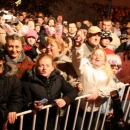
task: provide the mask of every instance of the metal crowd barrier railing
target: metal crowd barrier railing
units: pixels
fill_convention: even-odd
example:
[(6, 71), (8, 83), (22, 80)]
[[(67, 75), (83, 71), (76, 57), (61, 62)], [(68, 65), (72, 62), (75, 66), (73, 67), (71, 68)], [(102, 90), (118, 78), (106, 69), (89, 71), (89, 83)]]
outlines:
[[(123, 97), (124, 93), (125, 88), (124, 90), (123, 88), (123, 93), (120, 99), (120, 100), (124, 102), (122, 107), (124, 114), (124, 121), (126, 121), (128, 116), (130, 113), (130, 100), (127, 99), (129, 95), (130, 91), (130, 86), (127, 91), (127, 93), (125, 93), (125, 98)], [(21, 117), (20, 118), (20, 121), (19, 130), (22, 130), (23, 128), (23, 120), (25, 115), (28, 114), (33, 113), (33, 121), (32, 130), (35, 130), (35, 127), (37, 115), (37, 111), (35, 110), (27, 110), (29, 111), (25, 111), (17, 114), (17, 116)], [(77, 104), (73, 126), (72, 130), (75, 130), (76, 122), (79, 109), (80, 105), (81, 99), (86, 97), (86, 95), (78, 97), (74, 100), (77, 100)], [(52, 105), (47, 105), (42, 108), (44, 110), (46, 110), (46, 118), (44, 119), (47, 119), (42, 122), (44, 122), (44, 126), (43, 130), (46, 130), (47, 128), (48, 117), (49, 113), (49, 109), (52, 107), (56, 106), (55, 104), (50, 104)], [(105, 113), (103, 115), (102, 122), (101, 120), (100, 130), (103, 130), (104, 128), (105, 121), (109, 107), (110, 101), (111, 101), (111, 97), (109, 97), (107, 102), (106, 109)], [(95, 125), (94, 130), (99, 130), (98, 125), (99, 127), (99, 123), (101, 112), (102, 106), (102, 104), (99, 108), (97, 115), (97, 117)], [(71, 106), (70, 104), (67, 108), (66, 114), (65, 116), (64, 129), (62, 130), (66, 130), (67, 126), (67, 124), (69, 116), (70, 106)], [(92, 122), (95, 104), (96, 103), (93, 103), (92, 110), (91, 109), (91, 114), (89, 122), (88, 129), (86, 130), (90, 130)], [(86, 103), (86, 104), (84, 112), (81, 126), (80, 130), (84, 129), (83, 128), (84, 122), (85, 117), (88, 104), (87, 100)], [(59, 115), (59, 110), (61, 110), (57, 107), (57, 114), (56, 114), (54, 130), (57, 130), (57, 127)]]

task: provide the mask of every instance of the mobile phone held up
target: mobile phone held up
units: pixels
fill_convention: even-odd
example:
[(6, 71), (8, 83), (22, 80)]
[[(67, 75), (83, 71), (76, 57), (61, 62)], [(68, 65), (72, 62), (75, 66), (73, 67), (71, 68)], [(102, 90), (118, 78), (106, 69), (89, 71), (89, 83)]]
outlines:
[(38, 106), (47, 104), (48, 101), (49, 100), (45, 98), (41, 100), (40, 101), (38, 104)]

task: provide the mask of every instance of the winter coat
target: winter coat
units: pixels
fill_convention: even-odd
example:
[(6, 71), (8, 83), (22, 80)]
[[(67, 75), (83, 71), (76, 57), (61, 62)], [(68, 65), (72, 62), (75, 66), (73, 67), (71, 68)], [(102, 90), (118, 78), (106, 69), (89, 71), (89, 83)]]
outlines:
[(116, 34), (112, 33), (111, 32), (112, 38), (113, 39), (107, 47), (112, 50), (115, 51), (121, 44), (121, 43), (119, 38)]
[(47, 78), (43, 76), (36, 73), (31, 73), (33, 72), (32, 70), (29, 76), (28, 81), (24, 82), (23, 83), (24, 104), (24, 109), (33, 109), (33, 102), (36, 100), (40, 100), (44, 98), (47, 98), (48, 100), (48, 104), (50, 104), (54, 103), (54, 100), (60, 98), (61, 98), (61, 93), (63, 93), (63, 97), (62, 97), (65, 101), (67, 105), (73, 102), (77, 95), (77, 90), (73, 88), (70, 84), (66, 82), (58, 70), (54, 70), (50, 76), (51, 77)]
[(6, 74), (11, 71), (10, 67), (5, 64), (4, 66), (4, 70), (2, 74), (0, 76), (0, 126), (7, 120), (7, 116), (9, 112), (14, 112), (19, 113), (21, 111), (22, 105), (22, 99), (23, 101), (22, 94), (22, 86), (20, 80), (15, 76), (15, 72), (14, 74), (13, 71), (7, 76)]
[[(30, 72), (29, 78), (28, 82), (23, 82), (23, 87), (24, 101), (24, 105), (23, 110), (32, 109), (34, 109), (33, 105), (35, 100), (40, 100), (44, 98), (47, 98), (48, 100), (48, 104), (50, 104), (54, 103), (54, 100), (57, 99), (62, 98), (66, 103), (66, 105), (68, 105), (74, 101), (74, 100), (77, 96), (77, 90), (73, 88), (70, 84), (66, 82), (58, 70), (54, 70), (50, 76), (48, 77), (50, 78), (43, 77), (43, 76), (36, 73), (32, 73), (33, 71)], [(51, 130), (54, 128), (55, 120), (56, 115), (57, 107), (51, 107), (49, 111), (49, 115), (48, 119), (47, 130)], [(37, 120), (35, 129), (38, 130), (42, 130), (44, 125), (43, 122), (45, 114), (45, 110), (43, 110), (37, 112)], [(30, 122), (30, 127), (32, 124), (32, 115), (28, 115), (28, 117), (24, 119), (25, 125), (23, 128), (27, 129), (25, 130), (30, 130), (28, 127)], [(61, 98), (61, 93), (63, 93), (63, 95)]]
[(18, 71), (17, 71), (16, 75), (19, 79), (23, 79), (28, 69), (31, 69), (33, 67), (34, 63), (28, 56), (27, 57), (23, 51), (21, 52), (21, 56), (18, 61), (13, 61), (7, 53), (5, 55), (5, 60), (14, 64), (18, 67)]
[(124, 52), (128, 50), (130, 50), (130, 45), (127, 46), (127, 42), (123, 43), (115, 50), (115, 53), (119, 53)]
[(31, 60), (35, 59), (38, 54), (36, 50), (37, 48), (38, 47), (34, 46), (33, 47), (28, 45), (24, 45), (25, 54), (29, 57), (31, 58)]
[[(87, 58), (83, 58), (83, 50), (82, 45), (81, 47), (77, 47), (73, 50), (72, 55), (72, 63), (80, 79), (83, 86), (83, 92), (82, 90), (81, 95), (89, 94), (92, 91), (97, 91), (99, 96), (98, 97), (95, 101), (95, 106), (94, 110), (96, 111), (102, 103), (105, 97), (111, 96), (110, 95), (110, 91), (115, 90), (117, 90), (115, 82), (111, 79), (108, 83), (108, 78), (106, 74), (103, 70), (103, 66), (99, 68), (94, 68), (91, 63), (89, 59)], [(81, 108), (83, 108), (84, 109), (86, 101), (86, 100), (83, 99), (81, 102)], [(87, 111), (90, 111), (91, 109), (91, 102), (88, 108)]]
[[(83, 56), (84, 57), (89, 57), (93, 51), (94, 50), (94, 46), (93, 48), (88, 42), (87, 40), (86, 42), (82, 44), (83, 48), (83, 53), (84, 51)], [(99, 48), (99, 46), (98, 44), (95, 48)]]
[(64, 77), (66, 81), (70, 83), (74, 88), (75, 86), (78, 82), (79, 82), (78, 77), (72, 65), (72, 62), (70, 58), (62, 53), (58, 56), (59, 57), (54, 58), (54, 60), (56, 63), (57, 67), (61, 72), (62, 76)]

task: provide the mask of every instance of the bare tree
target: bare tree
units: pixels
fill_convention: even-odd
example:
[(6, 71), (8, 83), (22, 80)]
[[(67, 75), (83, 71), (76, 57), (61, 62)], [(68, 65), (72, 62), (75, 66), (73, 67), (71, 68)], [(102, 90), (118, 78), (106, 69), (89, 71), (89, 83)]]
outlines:
[(86, 1), (87, 0), (54, 0), (53, 3), (52, 1), (50, 5), (49, 3), (49, 10), (52, 14), (52, 15), (56, 17), (59, 14), (63, 14), (64, 20), (66, 20), (70, 22), (71, 21), (77, 21), (90, 20), (92, 22), (97, 22), (98, 18), (99, 18), (99, 14), (91, 7), (89, 5)]

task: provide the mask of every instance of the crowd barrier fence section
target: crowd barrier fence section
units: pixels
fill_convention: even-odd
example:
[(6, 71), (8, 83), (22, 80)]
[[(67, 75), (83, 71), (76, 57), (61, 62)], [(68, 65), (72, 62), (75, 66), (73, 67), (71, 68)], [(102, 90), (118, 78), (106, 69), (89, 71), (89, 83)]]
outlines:
[[(100, 125), (100, 130), (103, 130), (104, 128), (105, 120), (108, 112), (110, 101), (111, 103), (111, 97), (109, 97), (107, 103), (105, 113), (104, 112), (103, 117), (101, 121), (100, 118), (101, 114), (102, 106), (101, 104), (97, 113), (97, 116), (95, 125), (94, 130), (99, 130), (99, 122), (101, 122)], [(128, 97), (130, 92), (130, 88), (129, 86), (126, 94), (125, 92), (125, 97), (123, 96), (125, 91), (125, 89), (123, 89), (123, 93), (120, 99), (120, 100), (124, 102), (123, 103), (122, 109), (124, 113), (124, 121), (126, 121), (128, 116), (130, 113), (130, 100), (128, 100)], [(33, 113), (33, 121), (32, 130), (35, 130), (35, 127), (37, 115), (37, 111), (35, 110), (28, 110), (17, 114), (18, 117), (20, 117), (20, 121), (19, 130), (23, 130), (23, 124), (24, 116), (28, 114)], [(72, 130), (76, 130), (75, 129), (77, 118), (78, 113), (80, 106), (81, 99), (85, 98), (86, 96), (85, 94), (84, 96), (80, 96), (75, 99), (76, 101), (77, 99), (77, 103), (75, 115), (74, 122), (71, 123), (73, 123), (73, 127)], [(46, 110), (45, 119), (43, 122), (44, 123), (44, 127), (43, 130), (46, 130), (47, 128), (48, 117), (49, 113), (49, 109), (52, 107), (56, 106), (56, 104), (50, 104), (52, 105), (47, 105), (42, 108), (42, 110)], [(69, 117), (69, 113), (71, 105), (70, 104), (67, 108), (65, 118), (64, 126), (64, 130), (66, 130), (67, 126), (68, 119)], [(90, 130), (92, 122), (94, 110), (95, 104), (94, 102), (91, 110), (91, 115), (89, 121), (88, 129), (86, 130)], [(83, 127), (86, 113), (88, 105), (88, 101), (86, 101), (85, 109), (84, 110), (82, 122), (80, 130), (83, 130)], [(55, 123), (54, 130), (57, 130), (57, 126), (59, 117), (59, 113), (60, 109), (61, 108), (57, 107), (57, 111), (55, 119)]]

